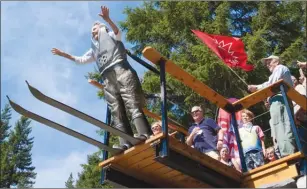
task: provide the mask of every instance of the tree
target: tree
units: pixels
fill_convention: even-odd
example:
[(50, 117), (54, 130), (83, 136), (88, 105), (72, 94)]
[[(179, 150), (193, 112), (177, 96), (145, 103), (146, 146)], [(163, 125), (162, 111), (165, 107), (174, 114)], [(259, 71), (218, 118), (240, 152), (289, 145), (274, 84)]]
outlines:
[(70, 175), (68, 179), (65, 183), (66, 188), (75, 188), (74, 184), (74, 180), (71, 172)]
[(1, 157), (1, 170), (0, 187), (11, 188), (9, 187), (27, 188), (32, 187), (35, 181), (31, 180), (36, 178), (36, 174), (34, 171), (35, 167), (32, 165), (31, 150), (33, 146), (33, 137), (29, 137), (31, 131), (30, 124), (30, 120), (23, 116), (15, 123), (14, 129), (9, 131), (10, 126), (9, 122), (11, 118), (10, 107), (6, 105), (1, 114)]
[(0, 149), (1, 153), (0, 158), (1, 162), (0, 160), (0, 188), (6, 187), (10, 184), (8, 183), (9, 179), (9, 173), (10, 167), (8, 154), (9, 148), (8, 142), (7, 141), (9, 134), (9, 130), (11, 126), (9, 123), (9, 122), (11, 118), (11, 110), (9, 106), (10, 105), (5, 105), (4, 109), (1, 112), (1, 118), (0, 137)]
[(97, 152), (93, 154), (88, 156), (87, 160), (87, 164), (83, 164), (81, 165), (83, 169), (80, 174), (79, 172), (78, 175), (78, 179), (76, 183), (76, 187), (79, 188), (109, 188), (111, 187), (107, 184), (101, 184), (101, 168), (97, 166), (101, 161), (100, 155), (99, 157), (100, 152)]
[(1, 112), (1, 119), (0, 136), (0, 144), (2, 144), (9, 135), (9, 130), (11, 126), (9, 125), (9, 121), (11, 118), (11, 110), (9, 105), (7, 103), (4, 108)]
[(33, 146), (33, 141), (34, 137), (29, 136), (32, 130), (30, 126), (31, 121), (25, 116), (21, 116), (21, 118), (17, 121), (15, 125), (14, 130), (10, 135), (9, 140), (9, 144), (12, 150), (11, 152), (10, 159), (12, 166), (11, 173), (12, 171), (11, 178), (11, 185), (16, 186), (19, 188), (28, 188), (32, 187), (35, 182), (32, 180), (36, 178), (36, 174), (34, 171), (35, 167), (32, 164), (32, 157), (31, 150)]

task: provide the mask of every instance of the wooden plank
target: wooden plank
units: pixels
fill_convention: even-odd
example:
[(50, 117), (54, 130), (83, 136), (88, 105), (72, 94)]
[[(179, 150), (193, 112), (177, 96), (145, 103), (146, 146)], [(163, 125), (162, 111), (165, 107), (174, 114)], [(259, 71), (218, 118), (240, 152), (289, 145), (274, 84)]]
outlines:
[(106, 166), (111, 163), (114, 163), (124, 158), (127, 158), (134, 155), (135, 154), (139, 153), (139, 152), (144, 150), (148, 148), (152, 148), (150, 146), (151, 143), (160, 139), (164, 138), (164, 137), (163, 133), (161, 133), (148, 139), (143, 143), (132, 147), (120, 154), (112, 157), (100, 163), (99, 162), (99, 167), (103, 167)]
[(137, 162), (132, 165), (131, 165), (126, 169), (135, 169), (141, 171), (142, 168), (154, 163), (153, 156), (148, 156), (150, 157), (147, 157), (143, 159), (142, 160)]
[(140, 152), (141, 153), (137, 153), (130, 157), (125, 157), (120, 161), (116, 164), (118, 164), (123, 167), (129, 167), (140, 161), (141, 161), (149, 157), (152, 157), (153, 159), (154, 153), (155, 155), (154, 149), (153, 149), (150, 147), (145, 150)]
[(182, 173), (180, 173), (180, 174), (171, 178), (170, 179), (171, 182), (175, 184), (176, 183), (178, 183), (181, 188), (183, 187), (190, 188), (192, 184), (193, 186), (193, 188), (213, 188), (212, 186), (203, 182), (193, 178), (189, 176)]
[(167, 187), (172, 188), (176, 186), (174, 185), (169, 182), (165, 182), (165, 181), (160, 179), (160, 178), (153, 175), (149, 177), (148, 177), (146, 173), (141, 172), (138, 170), (126, 169), (119, 166), (115, 164), (110, 164), (111, 167), (119, 171), (124, 172), (126, 174), (131, 176), (149, 183), (153, 185), (158, 185), (160, 187)]
[(181, 185), (178, 187), (192, 188), (191, 186), (193, 186), (193, 188), (213, 188), (215, 188), (210, 185), (198, 180), (186, 175), (184, 178), (179, 181), (176, 182)]
[(241, 181), (242, 174), (233, 168), (226, 165), (192, 148), (182, 143), (175, 139), (171, 138), (169, 138), (169, 144), (172, 149), (200, 163), (205, 166), (218, 172), (223, 175), (227, 176), (237, 181)]
[(300, 107), (306, 111), (307, 109), (307, 100), (306, 96), (302, 95), (299, 93), (293, 88), (289, 88), (287, 92), (287, 96), (293, 101), (297, 103)]
[(254, 180), (260, 177), (269, 173), (274, 172), (278, 170), (282, 169), (289, 166), (288, 165), (285, 161), (285, 163), (283, 163), (279, 165), (273, 166), (275, 167), (271, 167), (268, 169), (266, 169), (262, 171), (254, 173), (254, 174), (244, 177), (244, 181), (242, 182), (247, 182), (251, 180)]
[(298, 176), (296, 165), (291, 165), (284, 168), (280, 169), (274, 171), (261, 176), (256, 179), (251, 180), (247, 182), (243, 182), (242, 187), (255, 188), (259, 187), (266, 184), (274, 183)]
[(304, 157), (304, 153), (303, 155), (301, 152), (297, 152), (293, 154), (292, 154), (280, 159), (274, 161), (264, 165), (260, 167), (258, 167), (254, 169), (243, 174), (244, 176), (245, 177), (251, 175), (269, 168), (283, 163), (286, 162), (288, 162), (295, 159), (299, 159)]
[(144, 57), (149, 60), (153, 63), (155, 64), (159, 64), (159, 60), (162, 59), (166, 60), (165, 69), (167, 73), (168, 73), (181, 82), (192, 89), (200, 95), (216, 105), (221, 108), (227, 111), (231, 105), (227, 100), (227, 99), (200, 81), (196, 79), (196, 78), (185, 71), (177, 65), (172, 61), (168, 60), (152, 47), (146, 47), (142, 52)]
[(160, 176), (163, 177), (165, 179), (170, 180), (171, 178), (181, 174), (180, 172), (176, 170), (172, 170), (171, 172), (166, 173)]
[(154, 170), (157, 170), (163, 167), (165, 167), (165, 165), (161, 164), (158, 162), (154, 161), (154, 163), (149, 165), (145, 167), (143, 167), (142, 171), (145, 172), (149, 172), (151, 176), (153, 173), (154, 175)]
[[(177, 125), (170, 119), (168, 119), (168, 127), (172, 129), (173, 130), (183, 133), (184, 135), (188, 135), (188, 133), (187, 129), (183, 128), (183, 127), (178, 125), (177, 123)], [(144, 108), (143, 110), (145, 115), (149, 116), (150, 117), (160, 121), (162, 120), (161, 116), (157, 115), (158, 114), (153, 113), (148, 110)]]
[(279, 86), (282, 82), (283, 84), (283, 80), (280, 80), (275, 83), (263, 89), (257, 91), (249, 95), (244, 97), (237, 101), (231, 104), (234, 105), (232, 106), (239, 107), (235, 110), (237, 111), (248, 108), (253, 105), (258, 103), (271, 96), (275, 94), (272, 92), (272, 88)]
[(144, 168), (152, 166), (155, 164), (159, 164), (157, 162), (153, 162), (152, 159), (153, 158), (147, 158), (147, 160), (140, 162), (128, 168), (123, 168), (122, 166), (122, 169), (129, 170), (130, 172), (134, 172), (135, 176), (139, 177), (139, 175), (146, 175), (146, 178), (154, 178), (159, 180), (155, 182), (163, 182), (167, 184), (162, 187), (165, 187), (171, 185), (178, 187), (191, 187), (195, 188), (198, 187), (202, 187), (206, 186), (207, 187), (211, 187), (210, 185), (206, 185), (206, 184), (194, 179), (195, 178), (189, 177), (188, 176), (189, 181), (187, 185), (187, 181), (183, 182), (172, 182), (172, 178), (177, 176), (182, 175), (182, 173), (175, 170), (169, 169), (172, 170), (164, 174), (151, 174), (153, 173), (149, 171), (145, 171), (145, 169)]
[(172, 172), (172, 169), (166, 166), (163, 167), (156, 170), (153, 170), (153, 174), (159, 175), (170, 172), (171, 170)]
[(90, 79), (88, 79), (88, 83), (89, 83), (98, 88), (99, 89), (103, 90), (104, 86), (98, 82), (94, 80)]
[(187, 176), (187, 175), (181, 173), (176, 176), (171, 177), (173, 178), (169, 178), (169, 181), (172, 183), (180, 185), (179, 187), (183, 188), (191, 186), (192, 181), (195, 188), (198, 186), (199, 186), (200, 182), (201, 181), (199, 181)]

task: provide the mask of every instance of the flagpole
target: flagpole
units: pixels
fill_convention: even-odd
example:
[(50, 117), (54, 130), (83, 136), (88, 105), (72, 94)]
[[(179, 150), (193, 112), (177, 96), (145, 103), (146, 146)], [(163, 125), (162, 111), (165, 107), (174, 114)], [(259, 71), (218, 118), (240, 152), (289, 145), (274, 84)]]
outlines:
[(227, 65), (227, 66), (239, 79), (247, 86), (249, 85), (235, 72), (231, 67)]

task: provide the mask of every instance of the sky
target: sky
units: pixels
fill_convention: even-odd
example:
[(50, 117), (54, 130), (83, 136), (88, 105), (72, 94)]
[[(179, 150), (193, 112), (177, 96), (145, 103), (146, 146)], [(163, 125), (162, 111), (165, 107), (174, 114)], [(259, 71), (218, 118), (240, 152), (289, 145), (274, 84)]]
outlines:
[[(93, 138), (102, 142), (102, 138), (96, 132), (98, 128), (36, 99), (28, 90), (25, 80), (46, 95), (103, 121), (105, 120), (106, 104), (103, 100), (98, 100), (96, 88), (87, 83), (85, 75), (95, 69), (95, 63), (84, 65), (76, 65), (71, 61), (61, 57), (53, 55), (50, 51), (54, 46), (74, 55), (83, 55), (90, 47), (90, 32), (92, 23), (97, 20), (102, 20), (98, 15), (101, 5), (106, 5), (110, 10), (110, 17), (116, 23), (127, 19), (123, 12), (125, 7), (133, 8), (142, 5), (141, 1), (123, 1), (75, 2), (19, 2), (1, 2), (1, 110), (7, 102), (6, 94), (12, 100), (26, 109)], [(86, 163), (87, 155), (97, 152), (98, 148), (32, 120), (31, 126), (34, 139), (34, 145), (32, 149), (32, 159), (37, 174), (35, 188), (65, 188), (65, 182), (72, 172), (74, 179), (81, 170), (80, 164)], [(147, 70), (132, 60), (128, 59), (141, 78)], [(20, 118), (19, 114), (12, 110), (12, 126)], [(132, 44), (127, 43), (125, 39), (125, 32), (122, 36), (126, 48), (131, 48)]]

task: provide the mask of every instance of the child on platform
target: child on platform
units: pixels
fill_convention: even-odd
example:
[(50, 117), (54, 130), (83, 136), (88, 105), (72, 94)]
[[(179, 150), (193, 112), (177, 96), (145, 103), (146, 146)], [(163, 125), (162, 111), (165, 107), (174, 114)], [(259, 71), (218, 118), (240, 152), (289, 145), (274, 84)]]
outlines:
[(259, 126), (255, 125), (252, 124), (251, 120), (253, 119), (254, 115), (251, 111), (245, 109), (241, 112), (241, 116), (243, 124), (243, 125), (239, 130), (240, 137), (242, 142), (242, 146), (245, 159), (246, 166), (248, 171), (253, 169), (262, 165), (264, 165), (264, 157), (266, 153), (264, 142), (264, 134), (262, 130)]

